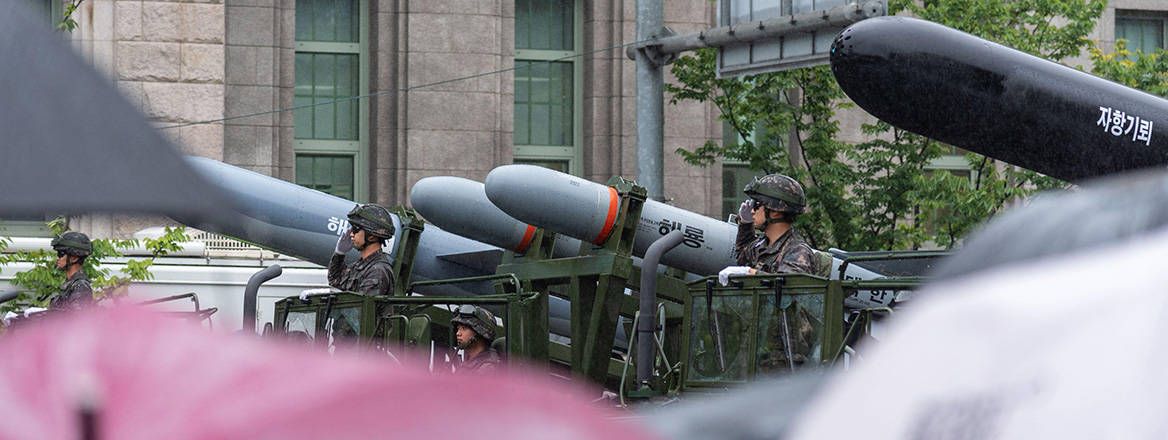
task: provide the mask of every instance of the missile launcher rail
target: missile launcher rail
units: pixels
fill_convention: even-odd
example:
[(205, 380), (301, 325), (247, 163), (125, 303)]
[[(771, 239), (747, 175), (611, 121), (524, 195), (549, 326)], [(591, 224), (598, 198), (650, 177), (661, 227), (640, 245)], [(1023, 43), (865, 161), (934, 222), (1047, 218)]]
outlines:
[[(735, 276), (728, 287), (718, 285), (714, 276), (686, 283), (683, 270), (673, 269), (657, 274), (658, 326), (651, 344), (655, 344), (651, 381), (635, 385), (629, 376), (637, 341), (633, 338), (624, 351), (613, 349), (619, 329), (632, 336), (639, 316), (640, 268), (633, 264), (632, 254), (646, 190), (618, 176), (607, 183), (618, 192), (620, 204), (609, 238), (600, 244), (582, 243), (578, 255), (555, 258), (556, 233), (537, 227), (525, 253), (506, 252), (494, 275), (410, 282), (410, 273), (425, 223), (411, 210), (397, 206), (391, 210), (401, 220), (402, 232), (395, 243), (394, 271), (398, 282), (393, 296), (369, 297), (346, 291), (283, 299), (275, 304), (275, 327), (265, 330), (265, 335), (299, 339), (324, 347), (350, 338), (355, 346), (388, 351), (401, 361), (419, 356), (429, 347), (428, 359), (437, 369), (446, 368), (444, 353), (453, 354), (453, 332), (449, 326), (452, 306), (470, 304), (492, 308), (501, 319), (497, 348), (508, 360), (519, 359), (534, 365), (544, 365), (616, 390), (621, 396), (642, 398), (722, 388), (765, 375), (834, 364), (859, 337), (870, 333), (872, 323), (890, 312), (890, 307), (845, 311), (844, 298), (859, 293), (897, 296), (922, 285), (922, 277), (889, 277), (872, 280), (835, 280), (804, 274)], [(477, 296), (416, 296), (417, 287), (490, 281), (496, 293)], [(549, 336), (549, 298), (566, 298), (572, 305), (569, 318), (570, 338)], [(839, 269), (842, 273), (851, 264), (883, 260), (936, 258), (937, 252), (893, 252), (846, 257)]]

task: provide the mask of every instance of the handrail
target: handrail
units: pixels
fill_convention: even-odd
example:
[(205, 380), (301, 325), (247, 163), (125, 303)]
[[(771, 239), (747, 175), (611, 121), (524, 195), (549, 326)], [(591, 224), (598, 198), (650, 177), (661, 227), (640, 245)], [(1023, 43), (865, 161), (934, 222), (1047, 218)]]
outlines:
[(890, 251), (891, 252), (850, 256), (842, 259), (842, 262), (838, 270), (840, 279), (843, 279), (847, 267), (850, 263), (857, 262), (879, 261), (886, 260), (904, 260), (933, 258), (949, 256), (953, 253), (949, 251), (916, 251), (908, 252), (900, 251), (896, 252)]
[(516, 293), (522, 296), (523, 294), (522, 284), (516, 275), (512, 273), (504, 273), (502, 274), (495, 274), (479, 276), (435, 280), (411, 282), (408, 287), (407, 291), (412, 292), (414, 287), (421, 286), (449, 284), (455, 284), (467, 282), (484, 281), (500, 279), (509, 279), (516, 289)]
[(145, 301), (137, 303), (140, 305), (150, 305), (186, 298), (191, 298), (195, 306), (196, 311), (201, 310), (200, 304), (196, 292), (189, 292), (182, 294), (174, 295)]

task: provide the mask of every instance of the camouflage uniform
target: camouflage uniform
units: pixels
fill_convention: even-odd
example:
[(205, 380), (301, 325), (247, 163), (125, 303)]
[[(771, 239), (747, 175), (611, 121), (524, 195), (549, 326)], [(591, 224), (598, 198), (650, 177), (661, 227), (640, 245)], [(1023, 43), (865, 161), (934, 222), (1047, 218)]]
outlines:
[[(786, 315), (788, 326), (788, 339), (783, 337), (782, 315), (777, 315), (770, 323), (765, 335), (766, 339), (759, 344), (766, 348), (760, 348), (760, 356), (758, 362), (758, 373), (784, 373), (790, 371), (791, 363), (797, 369), (810, 361), (813, 351), (817, 348), (821, 325), (816, 317), (808, 310), (797, 302), (792, 302), (789, 306), (783, 309), (781, 313)], [(792, 362), (788, 363), (785, 344), (789, 338), (791, 346)]]
[[(794, 228), (790, 228), (771, 244), (765, 233), (756, 236), (753, 224), (740, 224), (735, 244), (734, 254), (739, 265), (748, 266), (760, 273), (800, 273), (816, 275), (825, 275), (830, 266), (825, 267), (812, 249)], [(767, 333), (766, 348), (767, 354), (759, 359), (759, 372), (789, 372), (792, 364), (798, 367), (808, 362), (818, 341), (818, 321), (812, 313), (797, 302), (792, 302), (789, 306), (776, 312)], [(764, 215), (768, 220), (758, 228), (765, 230), (772, 223), (780, 222), (791, 223), (796, 217), (804, 212), (806, 201), (802, 186), (793, 178), (779, 174), (769, 174), (748, 184), (744, 191), (755, 207), (761, 206), (766, 208)], [(768, 215), (773, 211), (783, 213), (783, 218), (772, 218)], [(787, 353), (789, 347), (791, 354), (789, 360)]]
[(775, 242), (768, 245), (768, 237), (764, 234), (756, 236), (752, 224), (739, 224), (738, 232), (734, 252), (738, 265), (748, 266), (764, 273), (799, 273), (814, 274), (818, 273), (815, 254), (811, 247), (805, 242), (795, 229), (791, 229), (778, 238)]
[(65, 280), (61, 287), (61, 291), (50, 300), (50, 310), (78, 310), (89, 306), (93, 304), (93, 295), (91, 283), (84, 273), (85, 272), (80, 270)]
[(389, 257), (384, 252), (378, 251), (345, 267), (344, 263), (345, 256), (334, 254), (329, 263), (327, 277), (330, 286), (346, 291), (350, 291), (372, 296), (383, 295), (392, 295), (394, 290), (394, 278)]
[[(62, 284), (60, 292), (50, 300), (50, 310), (62, 311), (82, 309), (93, 304), (93, 295), (91, 283), (80, 266), (77, 271)], [(58, 259), (68, 256), (72, 264), (62, 268), (67, 274), (70, 265), (80, 265), (93, 251), (91, 239), (85, 234), (73, 231), (66, 231), (52, 240), (51, 246), (58, 254)]]
[(501, 358), (496, 350), (492, 348), (488, 348), (473, 357), (467, 360), (455, 370), (457, 374), (484, 374), (493, 372), (498, 370), (501, 363)]

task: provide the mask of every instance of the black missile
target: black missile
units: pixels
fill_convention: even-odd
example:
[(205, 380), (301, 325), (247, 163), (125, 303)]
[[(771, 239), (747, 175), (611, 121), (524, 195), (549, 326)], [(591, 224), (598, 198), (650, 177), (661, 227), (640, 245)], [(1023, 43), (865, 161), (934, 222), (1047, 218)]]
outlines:
[(1006, 162), (1070, 181), (1168, 163), (1168, 104), (1167, 100), (1013, 49), (932, 22), (904, 17), (878, 17), (859, 22), (843, 30), (833, 42), (830, 58), (832, 72), (845, 94), (870, 114), (897, 127)]

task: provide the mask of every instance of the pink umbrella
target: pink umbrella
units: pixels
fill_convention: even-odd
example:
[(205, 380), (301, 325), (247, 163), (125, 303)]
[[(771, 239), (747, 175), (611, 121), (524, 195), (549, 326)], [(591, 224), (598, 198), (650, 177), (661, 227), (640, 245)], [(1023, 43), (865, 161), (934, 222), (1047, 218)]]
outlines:
[(458, 438), (470, 435), (493, 438), (620, 439), (649, 437), (646, 433), (612, 417), (617, 414), (592, 404), (583, 390), (556, 382), (544, 375), (513, 372), (484, 377), (437, 375), (375, 359), (344, 354), (332, 355), (235, 336), (212, 334), (196, 326), (140, 310), (127, 308), (51, 318), (10, 332), (0, 340), (0, 352), (6, 357), (0, 366), (0, 439), (77, 439), (87, 426), (93, 427), (93, 438), (139, 439), (288, 438)]

